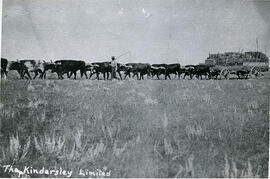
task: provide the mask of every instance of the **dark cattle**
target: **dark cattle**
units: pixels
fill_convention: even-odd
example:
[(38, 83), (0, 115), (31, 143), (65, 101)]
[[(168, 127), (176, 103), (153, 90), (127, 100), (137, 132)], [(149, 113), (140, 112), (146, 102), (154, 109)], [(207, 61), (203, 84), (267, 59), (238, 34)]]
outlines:
[(4, 58), (1, 58), (1, 78), (5, 77), (6, 79), (7, 75), (7, 70), (8, 60)]
[(190, 76), (190, 80), (191, 79), (193, 78), (195, 66), (193, 65), (187, 65), (183, 67), (181, 67), (180, 74), (180, 75), (183, 74), (184, 74), (183, 80), (184, 79), (185, 79), (186, 76)]
[(124, 72), (124, 74), (130, 73), (132, 68), (132, 66), (126, 66), (128, 65), (118, 63), (117, 66), (117, 73), (118, 73), (121, 80), (122, 80), (122, 77), (121, 72)]
[(146, 75), (150, 76), (151, 72), (151, 65), (147, 63), (129, 63), (124, 66), (130, 67), (129, 68), (129, 70), (125, 72), (125, 76), (124, 78), (125, 80), (127, 76), (131, 77), (130, 76), (131, 71), (133, 73), (133, 77), (136, 76), (137, 76), (138, 81), (139, 80), (144, 79), (144, 75)]
[(6, 69), (7, 71), (6, 72), (14, 70), (18, 72), (22, 80), (24, 78), (25, 74), (27, 75), (30, 80), (31, 78), (31, 77), (27, 67), (24, 63), (22, 63), (19, 61), (8, 61), (7, 69)]
[(202, 75), (204, 75), (206, 79), (207, 75), (209, 78), (210, 70), (210, 66), (206, 65), (196, 65), (194, 68), (194, 76), (195, 74), (198, 79), (202, 79)]
[(155, 76), (157, 76), (158, 80), (159, 78), (159, 77), (162, 73), (165, 77), (166, 75), (166, 64), (152, 64), (151, 67), (150, 71), (151, 71), (152, 78)]
[(111, 62), (93, 62), (95, 63), (91, 63), (92, 67), (93, 67), (93, 71), (91, 72), (90, 77), (90, 79), (92, 75), (95, 74), (96, 74), (96, 79), (100, 80), (99, 79), (99, 74), (102, 73), (103, 75), (104, 80), (107, 79), (108, 81), (111, 72), (112, 70), (110, 63)]
[(175, 74), (176, 77), (178, 74), (178, 78), (180, 79), (181, 71), (181, 67), (179, 63), (174, 63), (176, 64), (167, 64), (166, 67), (166, 73), (165, 78), (166, 80), (168, 76), (169, 79), (171, 79), (170, 76), (170, 74)]
[(210, 71), (209, 76), (210, 79), (217, 79), (219, 75), (220, 79), (221, 78), (220, 73), (221, 73), (221, 69), (217, 67), (210, 67)]
[(27, 70), (26, 69), (24, 73), (28, 75), (29, 76), (28, 74), (31, 72), (35, 73), (34, 74), (33, 80), (34, 79), (39, 75), (40, 75), (39, 78), (42, 78), (43, 77), (44, 65), (45, 62), (40, 60), (20, 60), (20, 64), (21, 63), (24, 65), (22, 66), (26, 66)]
[(74, 73), (74, 79), (76, 79), (76, 74), (78, 70), (80, 70), (81, 76), (82, 78), (84, 74), (85, 75), (87, 79), (86, 68), (86, 66), (84, 61), (70, 60), (58, 60), (53, 63), (55, 63), (55, 67), (52, 70), (52, 72), (56, 72), (57, 73), (59, 78), (62, 79), (63, 79), (63, 74), (65, 74), (66, 73), (68, 78), (70, 78)]
[(125, 68), (126, 66), (124, 73), (125, 74), (124, 78), (125, 80), (128, 75), (130, 79), (131, 77), (131, 73), (133, 73), (133, 78), (136, 74), (135, 75), (135, 70), (134, 70), (137, 63), (127, 63), (129, 64), (124, 64)]
[[(50, 72), (56, 72), (56, 65), (52, 62), (45, 62), (44, 61), (43, 66), (42, 78), (46, 79), (46, 72), (50, 70), (52, 71)], [(60, 78), (59, 74), (58, 77)]]

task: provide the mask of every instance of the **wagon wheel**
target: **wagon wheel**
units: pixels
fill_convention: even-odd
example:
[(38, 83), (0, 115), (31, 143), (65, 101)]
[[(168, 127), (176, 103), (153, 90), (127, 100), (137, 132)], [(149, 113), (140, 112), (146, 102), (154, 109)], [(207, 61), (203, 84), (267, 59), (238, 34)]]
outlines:
[(229, 79), (230, 75), (230, 71), (226, 68), (222, 69), (220, 73), (220, 77), (224, 77), (225, 79)]
[(259, 68), (256, 66), (255, 66), (251, 68), (249, 75), (249, 77), (254, 78), (261, 76), (261, 72), (260, 68)]

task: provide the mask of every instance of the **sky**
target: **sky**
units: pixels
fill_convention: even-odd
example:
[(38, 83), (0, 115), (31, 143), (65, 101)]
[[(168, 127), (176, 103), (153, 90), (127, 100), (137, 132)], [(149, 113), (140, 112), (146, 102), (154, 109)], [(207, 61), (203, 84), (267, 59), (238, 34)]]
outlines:
[(159, 63), (197, 64), (205, 61), (209, 53), (221, 53), (231, 51), (256, 51), (256, 38), (258, 38), (259, 51), (266, 52), (268, 57), (270, 53), (270, 0), (259, 0), (255, 1), (249, 0), (3, 0), (2, 21), (2, 57), (12, 60), (21, 59), (42, 59), (46, 61), (61, 59), (79, 59), (89, 62), (110, 60), (110, 57), (124, 55), (117, 59), (120, 63), (138, 62)]

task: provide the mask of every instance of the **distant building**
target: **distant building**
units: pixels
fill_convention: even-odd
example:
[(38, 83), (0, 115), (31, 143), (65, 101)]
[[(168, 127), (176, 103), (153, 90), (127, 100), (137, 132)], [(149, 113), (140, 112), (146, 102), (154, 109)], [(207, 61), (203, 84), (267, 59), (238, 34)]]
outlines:
[(269, 64), (269, 58), (264, 53), (260, 52), (246, 52), (242, 53), (236, 52), (224, 52), (226, 53), (210, 54), (209, 55), (205, 61), (205, 65), (206, 64), (213, 66), (240, 66), (251, 66), (266, 67), (268, 70)]

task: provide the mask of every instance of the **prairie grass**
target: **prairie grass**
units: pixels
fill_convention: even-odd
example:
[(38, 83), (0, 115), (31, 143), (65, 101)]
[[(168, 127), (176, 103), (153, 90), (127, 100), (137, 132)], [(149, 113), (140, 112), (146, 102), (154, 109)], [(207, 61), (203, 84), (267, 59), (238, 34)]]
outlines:
[[(28, 82), (21, 80), (6, 80), (1, 82), (0, 125), (0, 167), (5, 164), (12, 164), (20, 168), (26, 166), (54, 168), (61, 167), (75, 171), (71, 177), (78, 177), (79, 168), (111, 170), (111, 177), (251, 177), (268, 177), (269, 126), (269, 97), (270, 85), (268, 80), (221, 80), (216, 81), (204, 80), (200, 81), (186, 80), (157, 81), (153, 80), (144, 81), (128, 80), (124, 81), (66, 80), (35, 80)], [(33, 174), (29, 177), (47, 177)], [(0, 176), (5, 176), (1, 169)]]

